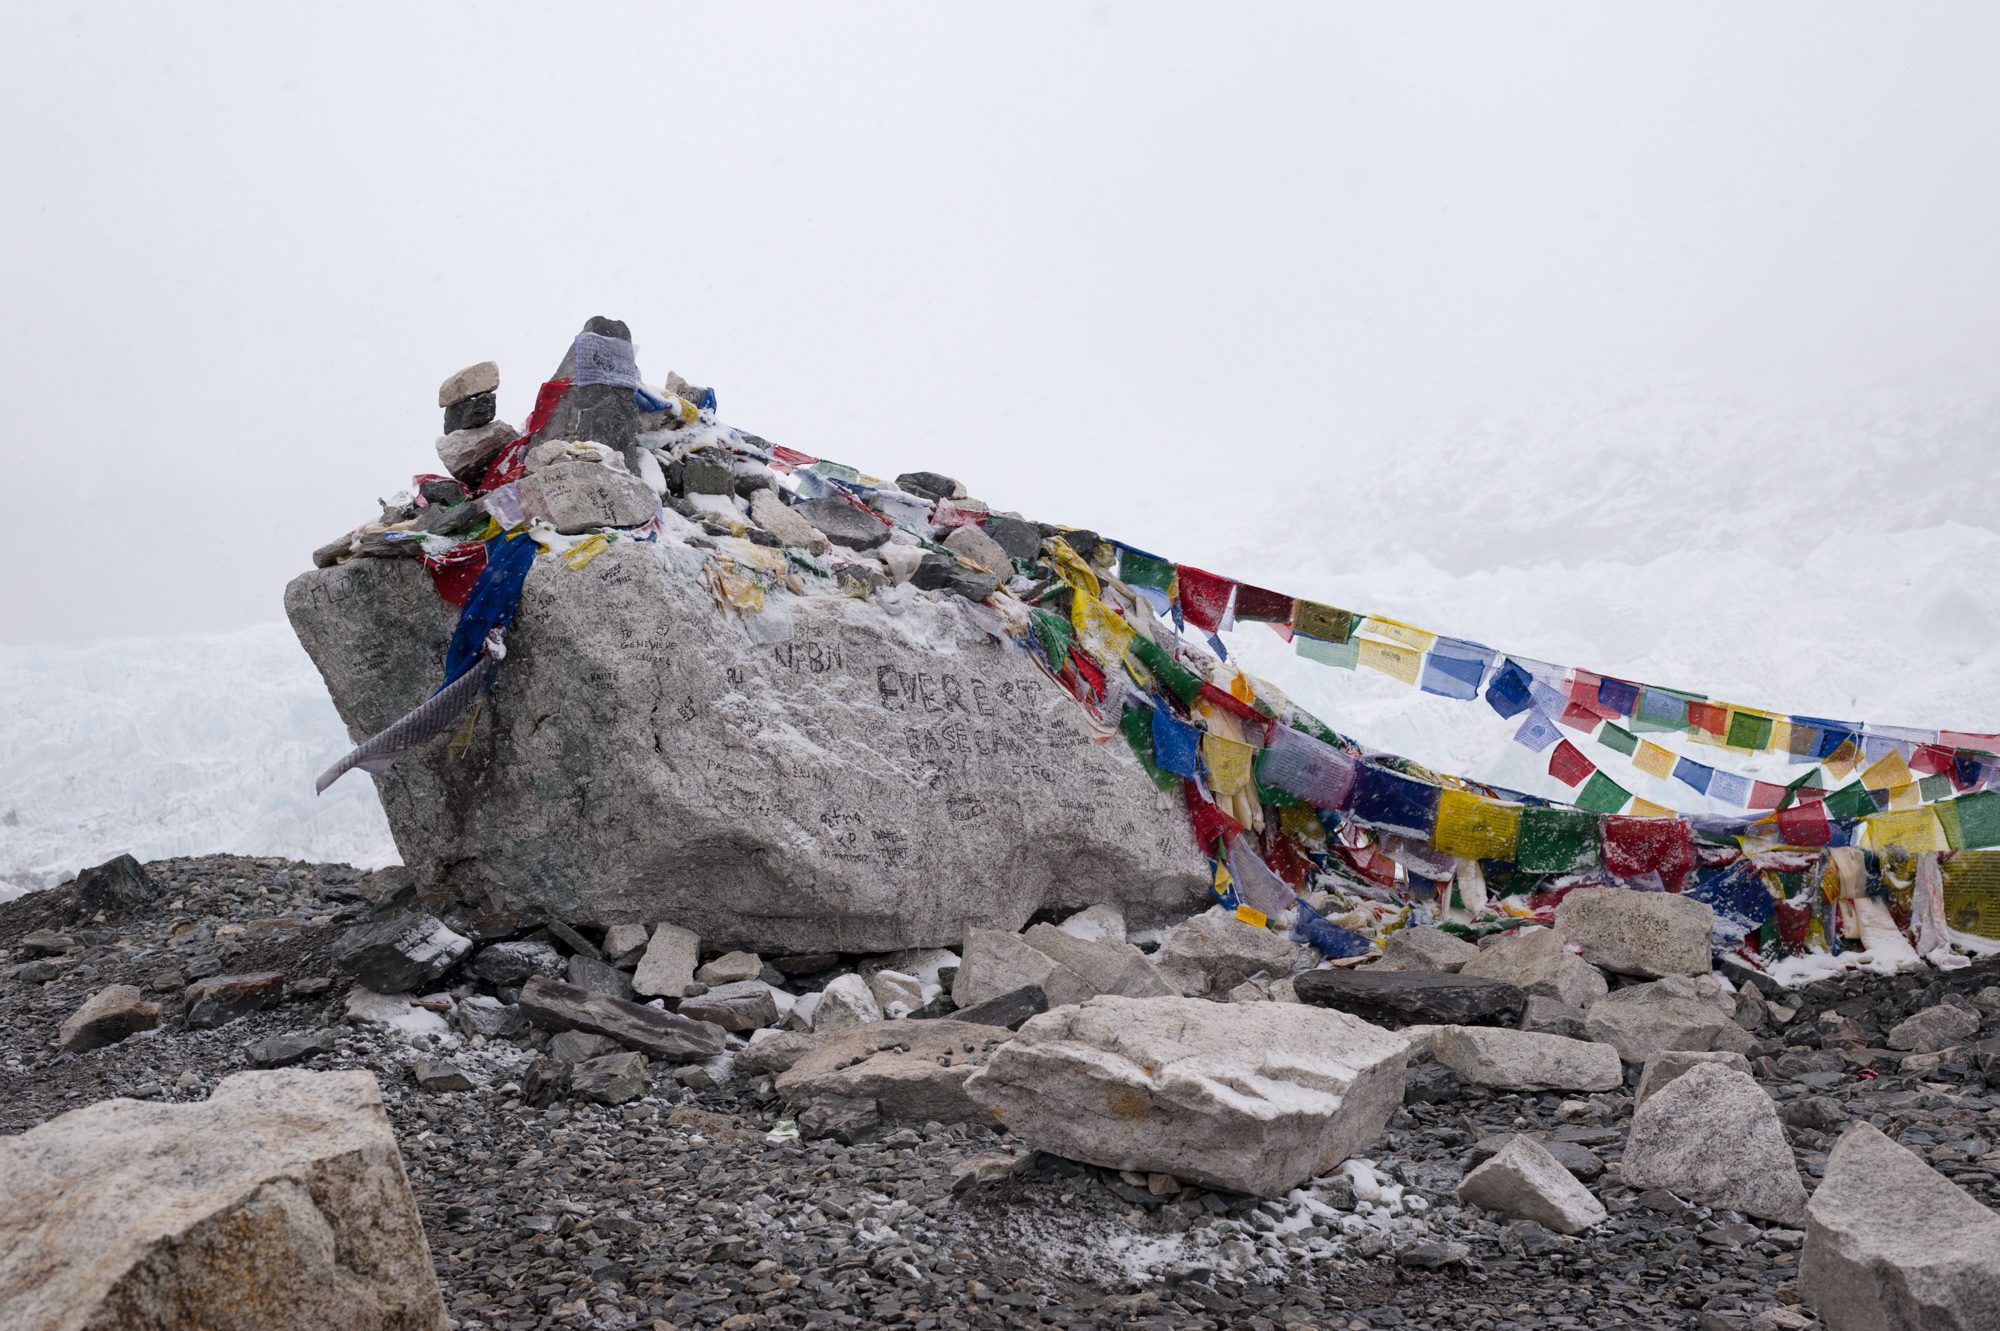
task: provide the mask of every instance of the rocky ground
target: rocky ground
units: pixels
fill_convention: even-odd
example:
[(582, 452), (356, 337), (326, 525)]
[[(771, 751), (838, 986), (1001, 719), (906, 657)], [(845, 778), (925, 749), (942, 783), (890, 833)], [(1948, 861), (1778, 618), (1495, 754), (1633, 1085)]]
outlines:
[[(1620, 1183), (1637, 1067), (1619, 1090), (1588, 1095), (1500, 1093), (1466, 1083), (1425, 1057), (1412, 1061), (1405, 1102), (1369, 1161), (1267, 1202), (1037, 1156), (985, 1125), (887, 1124), (849, 1145), (836, 1124), (797, 1137), (769, 1077), (654, 1061), (643, 1094), (615, 1107), (539, 1088), (532, 1073), (548, 1033), (461, 1038), (350, 1023), (331, 948), (396, 881), (339, 866), (209, 856), (147, 865), (160, 900), (127, 918), (77, 919), (74, 885), (0, 906), (0, 1133), (14, 1133), (104, 1097), (201, 1100), (227, 1075), (276, 1056), (271, 1037), (327, 1032), (305, 1067), (370, 1069), (381, 1080), (451, 1316), (459, 1328), (892, 1326), (1425, 1327), (1785, 1328), (1817, 1325), (1796, 1289), (1801, 1232)], [(1751, 1069), (1775, 1102), (1810, 1187), (1842, 1127), (1855, 1118), (1872, 1122), (1988, 1206), (2000, 1205), (1991, 1075), (2000, 1076), (2000, 966), (1983, 964), (1946, 976), (1853, 976), (1778, 1000), (1796, 1011), (1753, 1018)], [(1577, 1238), (1478, 1210), (1454, 1195), (1467, 1170), (1513, 1132), (1541, 1138), (1602, 1201), (1610, 1218)], [(161, 1026), (88, 1053), (57, 1053), (60, 1026), (95, 992), (131, 984), (162, 1006)], [(182, 992), (201, 977), (282, 971), (284, 1001), (210, 1029), (186, 1029)], [(1975, 1018), (1978, 1029), (1939, 1053), (1889, 1050), (1886, 1033), (1907, 1016), (1942, 1003)], [(464, 1081), (428, 1064), (447, 1056)]]

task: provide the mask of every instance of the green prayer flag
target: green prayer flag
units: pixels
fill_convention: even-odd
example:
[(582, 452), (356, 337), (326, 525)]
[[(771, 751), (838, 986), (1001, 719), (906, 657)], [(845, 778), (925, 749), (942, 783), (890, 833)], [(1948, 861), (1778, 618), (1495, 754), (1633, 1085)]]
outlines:
[(1847, 820), (1855, 820), (1877, 812), (1877, 806), (1863, 784), (1858, 780), (1830, 793), (1825, 800), (1826, 812), (1831, 817)]
[(1961, 796), (1938, 807), (1941, 816), (1947, 808), (1953, 811), (1953, 822), (1947, 824), (1948, 834), (1955, 822), (1958, 833), (1957, 845), (1968, 850), (2000, 846), (2000, 792), (1980, 791)]
[(1586, 869), (1596, 864), (1599, 858), (1599, 816), (1587, 810), (1531, 806), (1522, 811), (1517, 844), (1516, 862), (1523, 871), (1543, 873), (1562, 873)]
[(1784, 794), (1780, 799), (1777, 809), (1788, 809), (1799, 797), (1799, 793), (1803, 787), (1819, 788), (1823, 782), (1822, 769), (1816, 766), (1803, 775), (1788, 783)]
[(1690, 697), (1661, 688), (1648, 686), (1643, 689), (1632, 719), (1634, 730), (1645, 732), (1673, 731), (1684, 730), (1688, 723), (1687, 703)]
[(1918, 782), (1920, 799), (1926, 803), (1934, 803), (1951, 798), (1953, 784), (1949, 776), (1940, 774), (1922, 777)]
[(1601, 771), (1594, 772), (1581, 791), (1577, 802), (1581, 808), (1605, 814), (1614, 814), (1622, 810), (1630, 798), (1630, 793), (1607, 776)]
[(1352, 641), (1337, 643), (1324, 641), (1302, 634), (1295, 634), (1294, 645), (1297, 655), (1324, 665), (1351, 670), (1358, 667), (1359, 643)]
[(1142, 632), (1132, 638), (1129, 650), (1164, 689), (1185, 707), (1190, 707), (1200, 694), (1202, 681)]
[(1295, 633), (1331, 643), (1346, 643), (1351, 638), (1358, 618), (1353, 612), (1328, 605), (1298, 598), (1294, 604), (1291, 624)]
[(1172, 589), (1177, 567), (1171, 562), (1127, 547), (1120, 547), (1119, 578), (1128, 585), (1167, 592)]
[(1774, 727), (1772, 718), (1744, 711), (1732, 711), (1725, 741), (1728, 746), (1758, 751), (1768, 748)]
[(1597, 736), (1599, 742), (1619, 753), (1630, 756), (1635, 753), (1638, 741), (1634, 734), (1617, 724), (1607, 722)]

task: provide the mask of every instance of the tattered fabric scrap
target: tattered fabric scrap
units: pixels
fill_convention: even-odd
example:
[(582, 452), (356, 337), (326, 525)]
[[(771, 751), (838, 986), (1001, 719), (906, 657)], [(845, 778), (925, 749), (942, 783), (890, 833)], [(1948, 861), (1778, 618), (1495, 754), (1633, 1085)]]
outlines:
[(1291, 909), (1298, 897), (1292, 888), (1273, 872), (1259, 856), (1250, 836), (1239, 836), (1228, 846), (1227, 859), (1234, 889), (1239, 900), (1267, 916), (1278, 916)]
[(430, 573), (439, 596), (449, 604), (464, 606), (487, 562), (487, 546), (481, 541), (464, 541), (439, 555), (423, 554), (419, 559)]

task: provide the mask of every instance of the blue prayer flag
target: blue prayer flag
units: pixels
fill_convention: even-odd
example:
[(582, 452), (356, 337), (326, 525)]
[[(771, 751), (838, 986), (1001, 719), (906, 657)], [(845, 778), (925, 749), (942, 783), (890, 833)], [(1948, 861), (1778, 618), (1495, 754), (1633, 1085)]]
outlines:
[(1532, 706), (1531, 678), (1519, 664), (1510, 659), (1496, 674), (1486, 691), (1486, 701), (1502, 718), (1511, 718)]
[(1682, 757), (1677, 760), (1672, 773), (1673, 777), (1699, 792), (1706, 793), (1716, 773), (1712, 767)]
[(1185, 778), (1193, 778), (1198, 772), (1201, 732), (1195, 727), (1172, 716), (1166, 707), (1156, 705), (1153, 710), (1152, 727), (1156, 763), (1161, 769)]

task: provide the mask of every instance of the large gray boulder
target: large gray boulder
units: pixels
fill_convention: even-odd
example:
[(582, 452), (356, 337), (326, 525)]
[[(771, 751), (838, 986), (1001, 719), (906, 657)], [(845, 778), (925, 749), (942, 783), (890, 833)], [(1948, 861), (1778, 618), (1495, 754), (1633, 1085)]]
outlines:
[(1032, 1018), (965, 1083), (965, 1092), (1029, 1145), (1062, 1157), (1113, 1168), (1159, 1173), (1229, 1191), (1275, 1196), (1330, 1168), (1377, 1138), (1402, 1099), (1407, 1041), (1341, 1012), (1289, 1004), (1224, 1004), (1189, 998), (1131, 998), (1103, 995)]
[(1708, 974), (1712, 967), (1714, 910), (1705, 903), (1679, 894), (1610, 887), (1572, 890), (1558, 903), (1555, 930), (1580, 948), (1584, 960), (1611, 972), (1649, 978)]
[(1697, 1065), (1655, 1092), (1634, 1111), (1621, 1169), (1622, 1180), (1634, 1189), (1664, 1188), (1690, 1200), (1796, 1226), (1804, 1221), (1807, 1195), (1773, 1103), (1752, 1076), (1719, 1063)]
[[(1140, 924), (1179, 918), (1202, 901), (1208, 876), (1180, 810), (1156, 791), (1122, 744), (1098, 744), (1081, 709), (1019, 651), (993, 642), (954, 599), (915, 598), (895, 615), (871, 600), (779, 595), (754, 625), (718, 610), (700, 578), (703, 551), (622, 539), (579, 571), (543, 556), (529, 574), (494, 689), (463, 758), (449, 758), (441, 740), (374, 779), (403, 860), (427, 887), (602, 924), (672, 920), (711, 945), (771, 952), (878, 951), (956, 943), (970, 924), (1019, 931), (1037, 910), (1111, 902)], [(287, 588), (286, 610), (354, 736), (378, 732), (434, 690), (457, 610), (441, 601), (416, 561), (374, 559), (309, 571)]]
[(1560, 935), (1551, 929), (1530, 927), (1517, 930), (1514, 934), (1488, 943), (1459, 969), (1462, 975), (1500, 980), (1514, 985), (1529, 995), (1550, 998), (1579, 1009), (1586, 1009), (1606, 995), (1609, 983), (1593, 966), (1566, 948)]
[(1745, 1035), (1718, 1004), (1703, 995), (1684, 977), (1674, 977), (1618, 989), (1589, 1007), (1585, 1020), (1588, 1038), (1615, 1047), (1623, 1061), (1642, 1064), (1661, 1052), (1673, 1050), (1705, 1051), (1729, 1045)]
[(1842, 1135), (1827, 1161), (1824, 1178), (1808, 1206), (1801, 1288), (1829, 1331), (1981, 1331), (2000, 1326), (2000, 1217), (1868, 1123), (1858, 1121)]
[(224, 1080), (206, 1101), (178, 1105), (118, 1099), (92, 1104), (0, 1142), (0, 1308), (9, 1331), (111, 1331), (115, 1328), (200, 1328), (215, 1331), (439, 1331), (448, 1324), (425, 1237), (375, 1078), (365, 1071), (316, 1073), (293, 1069), (242, 1073)]

